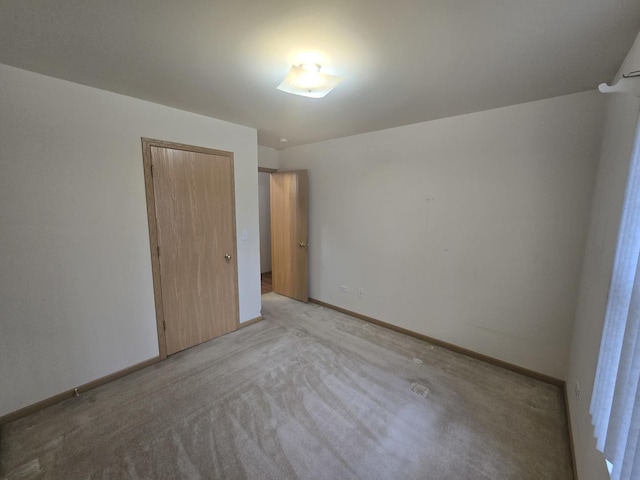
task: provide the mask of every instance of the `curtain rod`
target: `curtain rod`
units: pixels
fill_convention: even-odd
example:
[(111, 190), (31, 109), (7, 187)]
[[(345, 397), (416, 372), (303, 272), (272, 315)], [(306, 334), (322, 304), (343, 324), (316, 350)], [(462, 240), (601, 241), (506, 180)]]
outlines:
[(614, 85), (608, 85), (605, 83), (600, 84), (598, 88), (601, 93), (625, 93), (634, 95), (640, 98), (640, 70), (630, 71), (628, 74), (623, 74), (621, 79)]

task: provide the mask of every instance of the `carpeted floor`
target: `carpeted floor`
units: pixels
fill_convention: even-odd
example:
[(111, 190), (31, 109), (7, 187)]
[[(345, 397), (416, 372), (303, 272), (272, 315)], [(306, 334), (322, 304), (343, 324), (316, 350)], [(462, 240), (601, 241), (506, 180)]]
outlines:
[(7, 479), (297, 479), (456, 479), (557, 479), (572, 479), (563, 396), (559, 388), (498, 368), (316, 305), (299, 303), (271, 293), (262, 296), (264, 321), (173, 356), (169, 359), (5, 426), (0, 431), (0, 475)]

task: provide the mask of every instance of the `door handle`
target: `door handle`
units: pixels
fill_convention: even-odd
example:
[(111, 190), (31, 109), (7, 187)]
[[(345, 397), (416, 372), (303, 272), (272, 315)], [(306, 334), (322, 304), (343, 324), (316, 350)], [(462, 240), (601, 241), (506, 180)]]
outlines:
[(228, 254), (225, 254), (224, 257), (227, 263), (231, 262), (232, 256)]
[(309, 244), (304, 242), (300, 242), (299, 245), (301, 247), (305, 248), (309, 246)]

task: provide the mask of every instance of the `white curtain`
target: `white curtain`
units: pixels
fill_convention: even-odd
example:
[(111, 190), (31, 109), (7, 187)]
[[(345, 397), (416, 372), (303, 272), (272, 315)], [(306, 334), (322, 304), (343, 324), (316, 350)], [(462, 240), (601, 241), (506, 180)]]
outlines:
[(611, 479), (616, 480), (640, 480), (640, 267), (640, 138), (637, 132), (623, 210), (609, 296), (591, 407), (598, 448), (613, 465)]

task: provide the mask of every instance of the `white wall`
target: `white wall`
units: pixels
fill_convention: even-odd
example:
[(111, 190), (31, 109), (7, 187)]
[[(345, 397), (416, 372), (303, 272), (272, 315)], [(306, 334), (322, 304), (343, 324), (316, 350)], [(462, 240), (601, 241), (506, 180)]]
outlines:
[[(624, 197), (640, 107), (640, 99), (627, 95), (606, 95), (607, 106), (602, 148), (586, 249), (574, 328), (568, 381), (569, 401), (579, 477), (582, 480), (598, 479), (609, 480), (603, 457), (596, 449), (589, 410), (611, 277)], [(640, 69), (640, 35), (622, 67), (615, 81), (624, 73)], [(579, 399), (575, 395), (575, 385), (577, 381), (580, 387)]]
[[(265, 173), (259, 173), (259, 212), (260, 234), (260, 253), (261, 257), (260, 262), (260, 268), (262, 273), (271, 271), (272, 267), (271, 256), (271, 240), (270, 217), (270, 181), (269, 174)], [(258, 146), (258, 164), (260, 167), (278, 170), (278, 160), (279, 156), (278, 151), (270, 147)]]
[(260, 235), (260, 257), (261, 273), (270, 272), (272, 268), (271, 252), (270, 203), (270, 173), (258, 172), (259, 198), (259, 213)]
[(258, 166), (263, 168), (278, 169), (278, 157), (279, 159), (278, 151), (270, 147), (258, 146)]
[[(310, 296), (314, 298), (542, 373), (565, 380), (578, 283), (599, 148), (603, 99), (595, 92), (584, 93), (280, 150), (279, 170), (308, 169), (310, 186)], [(341, 284), (351, 288), (347, 295), (339, 293)], [(357, 288), (366, 290), (365, 298), (358, 297)]]
[(257, 156), (257, 133), (253, 129), (0, 65), (0, 416), (158, 355), (141, 148), (141, 136), (225, 150), (234, 152), (237, 229), (249, 232), (249, 241), (238, 241), (240, 316), (242, 321), (260, 316)]

